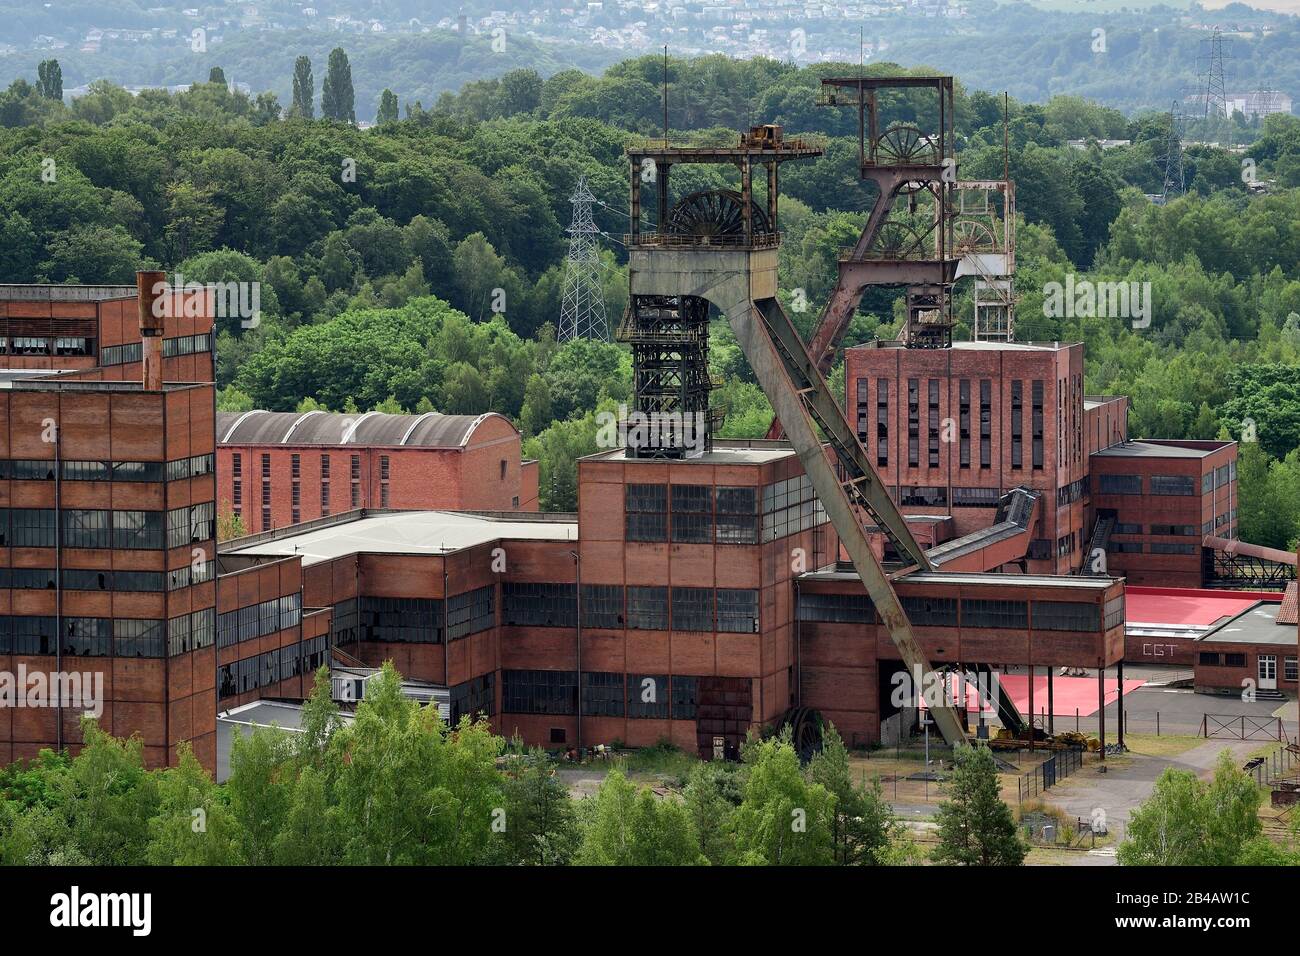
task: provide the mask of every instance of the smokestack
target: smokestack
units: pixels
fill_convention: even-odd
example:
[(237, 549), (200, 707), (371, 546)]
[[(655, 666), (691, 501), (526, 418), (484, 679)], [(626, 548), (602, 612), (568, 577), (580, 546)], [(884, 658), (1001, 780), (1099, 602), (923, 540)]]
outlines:
[(155, 391), (161, 390), (163, 381), (162, 360), (162, 346), (165, 329), (162, 304), (159, 300), (166, 294), (166, 273), (161, 271), (137, 271), (137, 281), (139, 326), (142, 339), (143, 383), (144, 390)]

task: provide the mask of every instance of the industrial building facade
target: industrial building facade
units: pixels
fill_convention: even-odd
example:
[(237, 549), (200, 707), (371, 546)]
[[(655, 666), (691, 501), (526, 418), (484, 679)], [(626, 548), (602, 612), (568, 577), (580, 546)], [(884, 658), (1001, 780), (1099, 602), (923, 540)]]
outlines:
[[(578, 514), (492, 517), (435, 513), (357, 513), (226, 544), (222, 552), (223, 583), (238, 568), (301, 566), (304, 607), (330, 609), (332, 646), (369, 665), (392, 659), (403, 675), (449, 686), (453, 718), (480, 711), (490, 715), (498, 732), (552, 748), (618, 741), (641, 747), (665, 739), (700, 754), (735, 753), (752, 727), (771, 724), (795, 707), (816, 708), (857, 744), (880, 740), (882, 723), (900, 710), (890, 705), (888, 687), (902, 664), (856, 575), (835, 569), (838, 541), (792, 452), (784, 442), (719, 442), (701, 458), (669, 463), (631, 459), (620, 449), (580, 460)], [(1100, 577), (1024, 578), (1013, 595), (1000, 574), (916, 575), (901, 578), (899, 588), (920, 640), (938, 665), (967, 661), (1094, 666), (1114, 665), (1124, 654), (1124, 582)]]
[[(211, 316), (169, 319), (152, 341), (141, 336), (135, 287), (0, 287), (0, 310), (8, 343), (22, 343), (23, 354), (6, 356), (0, 400), (1, 535), (0, 670), (12, 675), (85, 675), (98, 683), (94, 693), (101, 726), (118, 736), (140, 735), (149, 764), (164, 764), (183, 740), (207, 766), (215, 759), (216, 508)], [(57, 695), (40, 706), (0, 707), (0, 763), (35, 755), (41, 749), (79, 743), (82, 706)]]
[[(842, 561), (843, 545), (789, 441), (716, 441), (702, 454), (667, 460), (610, 449), (579, 461), (578, 513), (560, 515), (498, 509), (416, 510), (352, 507), (260, 532), (215, 547), (219, 487), (234, 489), (235, 471), (223, 475), (217, 435), (239, 436), (240, 423), (214, 413), (210, 319), (169, 319), (138, 349), (126, 339), (127, 317), (141, 312), (136, 290), (44, 291), (10, 289), (4, 306), (10, 337), (49, 340), (53, 311), (82, 312), (99, 357), (39, 355), (5, 374), (0, 485), (5, 493), (0, 671), (92, 671), (104, 675), (103, 725), (113, 734), (142, 736), (150, 765), (174, 763), (177, 744), (188, 742), (205, 766), (215, 766), (215, 715), (262, 699), (303, 699), (319, 666), (394, 663), (406, 677), (447, 688), (451, 718), (486, 713), (498, 732), (555, 749), (613, 741), (645, 746), (665, 739), (705, 755), (734, 755), (747, 734), (804, 707), (832, 719), (850, 742), (866, 744), (902, 730), (892, 689), (905, 664), (859, 575)], [(1016, 537), (998, 537), (981, 567), (951, 571), (902, 570), (893, 582), (918, 644), (936, 667), (1108, 668), (1126, 659), (1126, 586), (1113, 569), (1130, 554), (1135, 577), (1178, 523), (1231, 535), (1235, 513), (1231, 443), (1128, 442), (1123, 400), (1084, 398), (1079, 345), (899, 350), (886, 345), (849, 350), (848, 396), (863, 440), (912, 527), (927, 527), (933, 549), (989, 532), (998, 498), (1023, 485), (1038, 496), (1031, 539), (1055, 543), (1072, 531), (1077, 546), (1043, 554)], [(330, 456), (330, 481), (352, 488), (352, 451), (333, 415), (245, 416), (257, 437), (306, 482), (308, 457)], [(34, 756), (43, 746), (77, 746), (79, 709), (0, 709), (0, 761)], [(375, 452), (423, 454), (399, 440), (438, 421), (417, 416), (371, 416)], [(1111, 574), (1085, 574), (1083, 539), (1104, 509), (1116, 512), (1105, 542)], [(483, 432), (495, 478), (511, 433), (488, 415), (458, 434)], [(1213, 647), (1208, 636), (1197, 655), (1235, 669), (1238, 650)], [(1289, 687), (1288, 654), (1278, 653), (1279, 682)], [(1109, 548), (1140, 536), (1143, 551)], [(254, 478), (246, 493), (260, 502), (262, 485)]]
[(1205, 582), (1205, 540), (1237, 538), (1236, 442), (1129, 440), (1126, 399), (1084, 396), (1082, 344), (961, 342), (940, 350), (908, 349), (888, 340), (846, 350), (846, 380), (857, 433), (884, 483), (911, 521), (920, 515), (948, 516), (953, 534), (964, 535), (988, 526), (1002, 494), (1017, 486), (1040, 492), (1042, 503), (1021, 568), (1035, 574), (1072, 574), (1086, 567), (1124, 577), (1133, 583), (1197, 588)]

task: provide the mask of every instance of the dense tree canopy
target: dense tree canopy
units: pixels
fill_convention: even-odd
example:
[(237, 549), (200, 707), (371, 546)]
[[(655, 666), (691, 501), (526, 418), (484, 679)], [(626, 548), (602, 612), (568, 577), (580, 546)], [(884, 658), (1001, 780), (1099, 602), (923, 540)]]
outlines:
[[(551, 865), (632, 866), (725, 865), (883, 865), (910, 858), (911, 844), (877, 790), (851, 782), (846, 752), (834, 728), (828, 728), (827, 751), (803, 767), (787, 736), (751, 741), (744, 747), (744, 764), (692, 763), (684, 793), (655, 793), (617, 764), (592, 796), (575, 800), (559, 773), (556, 758), (492, 734), (488, 721), (465, 718), (451, 727), (440, 718), (436, 703), (424, 707), (403, 695), (401, 677), (389, 662), (371, 682), (350, 720), (344, 720), (331, 697), (328, 669), (320, 669), (297, 734), (266, 727), (233, 737), (229, 780), (217, 785), (183, 743), (175, 767), (146, 771), (141, 739), (114, 739), (88, 717), (83, 723), (85, 745), (75, 758), (45, 750), (36, 759), (0, 768), (0, 865)], [(653, 750), (685, 757), (666, 743)]]

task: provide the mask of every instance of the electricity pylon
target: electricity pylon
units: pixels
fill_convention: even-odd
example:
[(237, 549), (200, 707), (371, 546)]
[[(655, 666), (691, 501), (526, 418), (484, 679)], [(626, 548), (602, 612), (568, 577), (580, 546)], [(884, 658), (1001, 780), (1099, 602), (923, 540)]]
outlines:
[(595, 237), (600, 232), (594, 223), (591, 209), (595, 199), (582, 175), (578, 181), (570, 201), (573, 205), (573, 218), (569, 228), (570, 244), (566, 260), (561, 311), (556, 340), (563, 342), (577, 338), (590, 338), (607, 341), (609, 336), (604, 297), (600, 276), (601, 263)]

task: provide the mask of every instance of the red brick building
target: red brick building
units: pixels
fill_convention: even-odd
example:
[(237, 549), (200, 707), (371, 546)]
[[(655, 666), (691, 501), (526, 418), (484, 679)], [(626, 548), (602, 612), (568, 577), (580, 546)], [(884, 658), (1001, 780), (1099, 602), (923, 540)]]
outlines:
[(1041, 502), (1019, 570), (1039, 574), (1067, 574), (1086, 569), (1127, 577), (1131, 582), (1195, 588), (1206, 583), (1213, 563), (1206, 561), (1203, 545), (1236, 538), (1236, 442), (1129, 440), (1126, 399), (1085, 397), (1083, 345), (1076, 343), (957, 342), (949, 349), (909, 349), (894, 341), (877, 341), (845, 351), (848, 407), (859, 437), (918, 537), (936, 544), (989, 527), (1001, 495), (1020, 486), (1041, 494)]
[(255, 411), (218, 414), (218, 498), (222, 511), (239, 515), (248, 531), (264, 531), (360, 508), (428, 509), (508, 512), (538, 510), (538, 462), (521, 459), (521, 435), (508, 418), (492, 412), (477, 416), (384, 414), (375, 412), (349, 415), (313, 411), (304, 413)]
[[(621, 741), (638, 747), (665, 739), (708, 755), (718, 739), (733, 753), (750, 729), (773, 723), (794, 706), (816, 707), (857, 743), (878, 740), (891, 711), (887, 686), (902, 665), (855, 575), (833, 570), (838, 543), (794, 454), (784, 442), (719, 442), (701, 457), (670, 462), (629, 458), (619, 449), (579, 461), (579, 514), (488, 517), (442, 513), (382, 513), (339, 516), (308, 527), (251, 536), (222, 546), (222, 578), (239, 568), (282, 567), (285, 560), (302, 560), (304, 608), (332, 608), (331, 644), (368, 665), (392, 659), (404, 675), (450, 686), (452, 716), (488, 712), (498, 732), (552, 747)], [(897, 582), (920, 642), (935, 662), (1089, 666), (1112, 665), (1123, 656), (1123, 583), (1109, 578), (912, 574)], [(261, 688), (237, 684), (230, 706)], [(228, 688), (232, 678), (223, 665), (217, 685)]]
[[(535, 514), (536, 483), (518, 461), (518, 434), (500, 417), (256, 414), (218, 419), (211, 380), (211, 319), (167, 319), (159, 348), (129, 340), (128, 316), (139, 313), (134, 290), (19, 289), (2, 301), (8, 336), (30, 350), (0, 390), (3, 515), (0, 670), (87, 671), (104, 680), (103, 725), (116, 735), (141, 734), (150, 764), (165, 764), (184, 740), (213, 768), (215, 714), (263, 698), (302, 699), (318, 666), (339, 660), (375, 665), (391, 659), (406, 676), (448, 688), (451, 718), (486, 712), (498, 732), (547, 746), (672, 742), (705, 753), (734, 753), (746, 734), (802, 706), (829, 716), (851, 742), (868, 743), (897, 730), (891, 688), (903, 665), (856, 575), (838, 566), (839, 541), (788, 443), (720, 441), (699, 457), (663, 462), (609, 450), (580, 460), (578, 514)], [(924, 655), (940, 666), (1107, 667), (1125, 658), (1125, 582), (1117, 577), (1031, 573), (1079, 568), (1084, 530), (1096, 526), (1099, 506), (1115, 509), (1115, 541), (1132, 514), (1159, 508), (1160, 523), (1192, 520), (1170, 510), (1188, 505), (1232, 534), (1232, 446), (1219, 443), (1126, 443), (1123, 400), (1084, 399), (1079, 346), (986, 346), (929, 351), (877, 346), (848, 353), (860, 433), (931, 546), (986, 528), (1000, 496), (1021, 485), (1036, 492), (1032, 534), (1025, 558), (994, 557), (1006, 571), (912, 572), (894, 580)], [(0, 761), (78, 743), (77, 713), (68, 708), (0, 708)], [(216, 507), (238, 479), (243, 511), (271, 509), (267, 530), (224, 544), (213, 562)], [(404, 508), (448, 486), (480, 514)], [(1141, 493), (1125, 493), (1100, 475), (1142, 475)], [(1159, 478), (1205, 483), (1201, 494), (1171, 494)], [(1143, 545), (1174, 538), (1143, 517)], [(63, 311), (85, 324), (74, 337), (52, 322)], [(58, 354), (62, 337), (84, 338), (86, 354)], [(328, 480), (330, 514), (313, 511)]]
[[(0, 367), (10, 371), (51, 372), (77, 371), (100, 378), (139, 382), (142, 374), (142, 347), (135, 286), (21, 285), (0, 285)], [(166, 381), (207, 383), (215, 380), (213, 344), (213, 304), (210, 297), (199, 308), (179, 306), (168, 310), (163, 348)]]
[(1194, 673), (1194, 685), (1197, 692), (1282, 700), (1288, 691), (1293, 697), (1300, 688), (1300, 659), (1297, 648), (1298, 629), (1296, 607), (1296, 589), (1293, 582), (1283, 600), (1261, 600), (1229, 620), (1222, 622), (1197, 640)]
[(858, 434), (880, 475), (906, 514), (951, 514), (956, 534), (963, 535), (990, 525), (990, 512), (1005, 491), (1021, 486), (1043, 493), (1044, 501), (1030, 542), (1027, 569), (1034, 573), (1066, 573), (1079, 566), (1085, 526), (1083, 491), (1088, 464), (1084, 438), (1083, 348), (1081, 344), (961, 342), (948, 349), (909, 349), (896, 342), (880, 340), (846, 351), (846, 380)]
[[(141, 735), (149, 764), (165, 764), (183, 740), (207, 766), (215, 759), (215, 502), (211, 316), (167, 320), (159, 354), (159, 382), (147, 388), (135, 288), (3, 286), (0, 298), (6, 347), (20, 350), (6, 355), (0, 402), (0, 669), (8, 675), (85, 675), (95, 690), (102, 727), (119, 736)], [(79, 720), (85, 701), (54, 695), (37, 707), (8, 702), (0, 710), (0, 763), (35, 755), (42, 747), (75, 746), (80, 742)]]
[(1197, 588), (1204, 582), (1203, 544), (1207, 538), (1235, 539), (1237, 535), (1236, 442), (1227, 441), (1141, 441), (1121, 443), (1098, 451), (1090, 459), (1092, 508), (1095, 515), (1114, 519), (1106, 549), (1108, 570), (1136, 584)]

